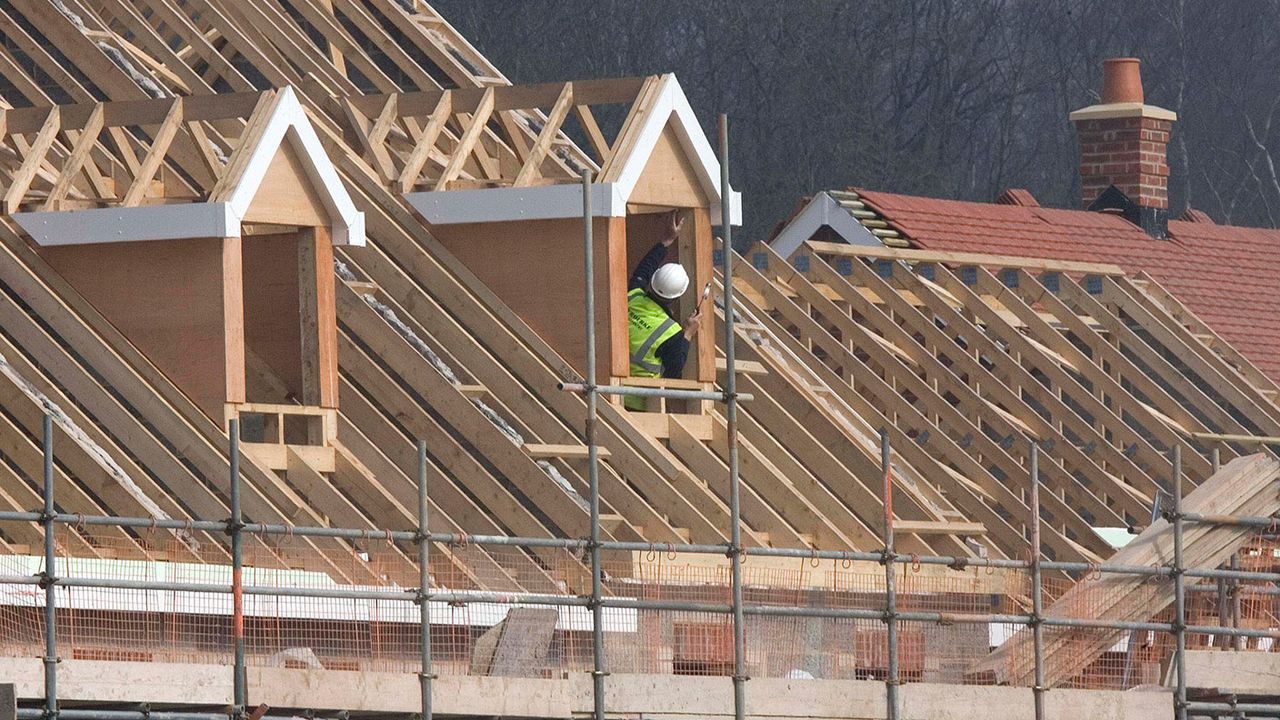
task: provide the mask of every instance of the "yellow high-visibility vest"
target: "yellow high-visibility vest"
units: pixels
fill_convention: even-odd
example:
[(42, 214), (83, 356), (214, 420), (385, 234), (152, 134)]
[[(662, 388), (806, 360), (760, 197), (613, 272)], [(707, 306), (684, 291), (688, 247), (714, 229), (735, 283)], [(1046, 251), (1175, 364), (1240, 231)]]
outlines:
[[(640, 377), (660, 377), (662, 366), (656, 350), (666, 341), (681, 331), (681, 326), (672, 319), (662, 307), (648, 296), (642, 288), (636, 288), (628, 292), (628, 326), (631, 376)], [(643, 410), (645, 406), (644, 398), (627, 396), (623, 405), (632, 410)]]

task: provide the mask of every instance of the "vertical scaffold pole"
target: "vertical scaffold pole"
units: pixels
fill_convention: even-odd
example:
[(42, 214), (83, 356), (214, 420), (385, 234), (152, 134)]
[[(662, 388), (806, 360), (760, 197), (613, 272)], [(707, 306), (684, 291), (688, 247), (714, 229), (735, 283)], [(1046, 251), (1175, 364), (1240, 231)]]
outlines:
[[(1241, 624), (1242, 609), (1240, 587), (1240, 580), (1232, 578), (1230, 582), (1229, 592), (1230, 596), (1230, 626), (1234, 629), (1238, 629)], [(1235, 634), (1232, 639), (1232, 649), (1239, 651), (1244, 650), (1246, 638)], [(1237, 571), (1241, 569), (1239, 552), (1232, 555), (1228, 569)]]
[(592, 582), (591, 600), (593, 656), (593, 707), (595, 720), (604, 720), (605, 708), (605, 666), (603, 632), (602, 584), (599, 477), (598, 472), (597, 422), (597, 371), (596, 348), (593, 214), (591, 191), (592, 174), (590, 170), (582, 170), (584, 262), (585, 289), (584, 298), (586, 333), (586, 393), (587, 413), (584, 431), (588, 452), (588, 470), (590, 517), (590, 543)]
[(1176, 444), (1173, 448), (1172, 487), (1172, 496), (1173, 502), (1171, 522), (1173, 527), (1174, 561), (1173, 571), (1175, 610), (1174, 632), (1176, 640), (1175, 659), (1177, 671), (1176, 678), (1177, 683), (1175, 704), (1177, 720), (1187, 720), (1186, 637), (1185, 567), (1183, 553), (1183, 532), (1181, 447)]
[(1035, 720), (1044, 720), (1045, 716), (1044, 694), (1045, 690), (1043, 623), (1042, 625), (1043, 605), (1041, 560), (1041, 541), (1040, 478), (1038, 464), (1039, 445), (1032, 440), (1029, 453), (1031, 522), (1030, 531), (1031, 559), (1032, 624), (1034, 659), (1034, 682), (1033, 691)]
[(900, 684), (897, 609), (896, 564), (892, 491), (891, 449), (887, 427), (880, 430), (880, 456), (884, 482), (883, 563), (885, 570), (885, 592), (886, 600), (884, 617), (888, 657), (886, 679), (886, 716), (888, 720), (897, 720), (899, 716), (899, 688)]
[(729, 477), (731, 531), (728, 552), (731, 569), (734, 653), (734, 673), (733, 680), (735, 720), (743, 720), (746, 714), (745, 684), (747, 680), (746, 664), (745, 618), (743, 607), (739, 460), (738, 456), (736, 379), (732, 266), (733, 255), (732, 236), (732, 194), (729, 183), (728, 126), (727, 114), (721, 113), (718, 118), (722, 247), (721, 263), (724, 315), (724, 350), (726, 359), (725, 404)]
[(229, 422), (230, 519), (227, 524), (227, 532), (230, 537), (232, 556), (232, 589), (233, 611), (232, 625), (234, 649), (233, 678), (233, 715), (238, 718), (243, 717), (247, 706), (247, 681), (245, 658), (244, 600), (243, 589), (243, 520), (240, 495), (240, 439), (239, 418), (231, 418)]
[[(1219, 626), (1227, 628), (1230, 617), (1229, 598), (1229, 584), (1227, 579), (1219, 577), (1216, 581)], [(1211, 451), (1211, 461), (1212, 473), (1216, 474), (1220, 468), (1220, 449), (1215, 447)], [(1232, 637), (1229, 642), (1234, 646), (1236, 638)]]
[(431, 650), (431, 637), (429, 603), (430, 594), (428, 500), (426, 481), (426, 441), (418, 440), (417, 447), (418, 518), (418, 534), (417, 543), (419, 571), (419, 587), (418, 600), (420, 615), (420, 656), (421, 666), (419, 676), (422, 720), (432, 720), (432, 683), (434, 679)]
[(45, 568), (41, 581), (45, 596), (44, 618), (45, 624), (45, 653), (43, 660), (45, 695), (45, 717), (52, 719), (58, 715), (57, 675), (56, 610), (55, 590), (57, 581), (55, 551), (55, 522), (53, 455), (53, 427), (51, 414), (46, 413), (43, 418), (42, 431), (43, 459), (43, 517)]

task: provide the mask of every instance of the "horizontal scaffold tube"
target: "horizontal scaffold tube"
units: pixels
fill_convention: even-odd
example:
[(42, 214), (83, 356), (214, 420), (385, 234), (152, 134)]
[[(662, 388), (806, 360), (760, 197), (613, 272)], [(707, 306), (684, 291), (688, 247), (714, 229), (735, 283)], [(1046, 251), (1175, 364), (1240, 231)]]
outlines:
[[(384, 590), (334, 587), (329, 588), (282, 587), (244, 585), (244, 595), (413, 602), (418, 596), (417, 589)], [(467, 592), (432, 591), (431, 601), (452, 604), (484, 603), (562, 607), (587, 607), (591, 602), (586, 596), (519, 593)], [(102, 578), (57, 578), (55, 583), (62, 586), (227, 594), (231, 592), (230, 585), (188, 583)], [(793, 607), (754, 604), (743, 606), (746, 615), (846, 619), (884, 620), (885, 611), (877, 609)], [(896, 616), (900, 621), (946, 624), (994, 624), (1029, 625), (1033, 619), (1029, 615), (922, 612), (898, 612)], [(652, 600), (622, 597), (611, 597), (600, 600), (603, 607), (628, 610), (678, 611), (730, 614), (733, 606), (726, 604)], [(1174, 626), (1169, 623), (1097, 620), (1082, 618), (1045, 618), (1041, 621), (1047, 626), (1169, 632)], [(1280, 639), (1280, 631), (1197, 625), (1186, 627), (1187, 632), (1235, 636)], [(0, 584), (40, 584), (41, 578), (37, 576), (0, 576)]]
[[(246, 533), (404, 542), (416, 542), (419, 533), (412, 531), (379, 530), (245, 523), (242, 529)], [(185, 529), (191, 531), (225, 532), (228, 521), (158, 519), (134, 517), (97, 516), (58, 513), (51, 519), (60, 524), (166, 529)], [(434, 542), (459, 545), (541, 547), (576, 549), (591, 546), (588, 539), (430, 533), (428, 539)], [(814, 561), (883, 562), (883, 551), (840, 551), (797, 548), (743, 547), (741, 553), (746, 556), (793, 558)], [(988, 568), (1022, 570), (1031, 568), (1028, 560), (931, 555), (899, 555), (894, 561), (902, 565), (930, 565), (957, 568)], [(1172, 566), (1146, 566), (1043, 560), (1041, 568), (1049, 571), (1157, 576), (1173, 576)], [(698, 544), (601, 541), (600, 549), (611, 551), (727, 555), (728, 546), (720, 544)], [(1194, 578), (1280, 583), (1280, 574), (1215, 568), (1209, 569), (1188, 568), (1183, 575)], [(1222, 520), (1217, 524), (1268, 525), (1276, 522), (1273, 518), (1221, 516), (1203, 516)], [(43, 516), (36, 512), (1, 511), (0, 522), (42, 522)], [(1192, 521), (1194, 516), (1186, 515), (1185, 519)]]

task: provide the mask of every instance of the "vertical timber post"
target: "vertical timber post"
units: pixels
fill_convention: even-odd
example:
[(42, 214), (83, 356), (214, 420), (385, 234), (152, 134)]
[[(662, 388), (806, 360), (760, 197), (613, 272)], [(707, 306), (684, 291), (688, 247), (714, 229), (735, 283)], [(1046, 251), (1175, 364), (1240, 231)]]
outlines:
[(227, 526), (232, 552), (232, 589), (233, 611), (232, 625), (234, 649), (233, 676), (233, 717), (243, 718), (247, 705), (247, 679), (245, 661), (244, 599), (243, 592), (243, 521), (240, 494), (240, 441), (239, 418), (232, 418), (229, 422), (230, 449), (229, 454), (230, 506), (231, 516)]
[(586, 395), (587, 411), (584, 431), (588, 452), (588, 470), (590, 517), (590, 544), (592, 580), (591, 602), (593, 657), (593, 708), (595, 720), (604, 720), (605, 708), (604, 682), (605, 676), (603, 629), (602, 584), (599, 477), (598, 473), (597, 420), (597, 378), (594, 262), (593, 211), (591, 197), (592, 171), (584, 170), (581, 176), (583, 204), (583, 218), (586, 343)]
[(1181, 446), (1176, 444), (1173, 448), (1173, 464), (1172, 491), (1173, 505), (1170, 519), (1172, 523), (1174, 548), (1173, 568), (1175, 611), (1174, 631), (1176, 640), (1175, 656), (1176, 668), (1176, 683), (1175, 708), (1177, 720), (1187, 720), (1186, 639), (1186, 616), (1183, 533)]
[(46, 412), (43, 417), (42, 432), (43, 458), (43, 508), (42, 519), (44, 534), (45, 569), (41, 582), (45, 596), (44, 618), (45, 624), (45, 653), (43, 660), (45, 700), (44, 716), (49, 719), (56, 718), (58, 714), (57, 679), (56, 604), (55, 590), (57, 579), (56, 571), (54, 519), (55, 515), (53, 457), (53, 433), (52, 416)]
[(883, 563), (885, 570), (885, 581), (886, 601), (884, 617), (886, 628), (887, 657), (886, 690), (886, 720), (898, 720), (900, 703), (899, 698), (899, 659), (897, 613), (896, 562), (892, 499), (891, 449), (887, 427), (880, 430), (880, 456), (884, 482), (884, 497), (883, 502), (884, 514), (883, 537), (884, 544)]
[(420, 666), (419, 679), (421, 702), (421, 720), (432, 720), (432, 683), (434, 679), (431, 650), (431, 636), (429, 606), (429, 534), (426, 477), (426, 441), (419, 440), (417, 444), (418, 522), (418, 534), (417, 543), (419, 570), (419, 587), (418, 600), (420, 615)]
[(1030, 532), (1031, 558), (1032, 625), (1034, 660), (1034, 682), (1033, 691), (1035, 720), (1045, 720), (1044, 694), (1046, 690), (1045, 683), (1043, 626), (1042, 621), (1043, 605), (1041, 561), (1041, 539), (1040, 480), (1038, 464), (1039, 445), (1033, 439), (1029, 454), (1031, 522)]
[(744, 720), (746, 712), (745, 683), (748, 678), (746, 673), (745, 617), (743, 609), (741, 519), (737, 426), (737, 408), (732, 269), (732, 198), (729, 181), (728, 132), (727, 114), (721, 113), (718, 118), (722, 247), (721, 265), (723, 294), (726, 370), (725, 391), (727, 442), (730, 490), (730, 541), (728, 552), (731, 571), (734, 655), (734, 668), (733, 683), (735, 720)]

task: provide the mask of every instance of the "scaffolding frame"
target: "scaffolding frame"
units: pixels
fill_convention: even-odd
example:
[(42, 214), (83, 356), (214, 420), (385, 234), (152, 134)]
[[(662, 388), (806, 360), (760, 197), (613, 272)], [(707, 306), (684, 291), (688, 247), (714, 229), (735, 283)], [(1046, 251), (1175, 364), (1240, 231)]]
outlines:
[[(44, 708), (19, 708), (18, 718), (52, 720), (263, 720), (265, 710), (252, 710), (246, 681), (244, 595), (407, 601), (419, 605), (421, 720), (432, 720), (433, 670), (428, 602), (489, 603), (587, 608), (592, 614), (593, 704), (595, 720), (605, 720), (607, 673), (604, 661), (603, 610), (607, 608), (703, 612), (731, 615), (733, 632), (733, 691), (735, 720), (744, 720), (748, 712), (745, 630), (746, 616), (768, 616), (878, 620), (886, 627), (885, 718), (900, 718), (899, 622), (1021, 625), (1033, 631), (1035, 682), (1031, 688), (1037, 720), (1045, 719), (1043, 627), (1103, 628), (1167, 633), (1176, 638), (1174, 708), (1178, 720), (1191, 716), (1280, 717), (1280, 703), (1196, 702), (1187, 700), (1186, 633), (1214, 633), (1238, 640), (1250, 637), (1280, 639), (1280, 633), (1238, 627), (1238, 601), (1230, 626), (1223, 611), (1219, 627), (1187, 624), (1186, 577), (1217, 580), (1219, 588), (1196, 588), (1217, 592), (1240, 581), (1280, 583), (1280, 574), (1216, 568), (1187, 568), (1183, 561), (1183, 532), (1186, 522), (1275, 529), (1276, 518), (1209, 515), (1182, 512), (1181, 451), (1175, 445), (1171, 459), (1171, 504), (1160, 513), (1173, 525), (1173, 562), (1154, 567), (1047, 560), (1041, 559), (1039, 445), (1032, 442), (1029, 457), (1030, 535), (1027, 560), (933, 555), (897, 555), (894, 540), (892, 451), (887, 430), (881, 429), (880, 442), (884, 497), (883, 550), (868, 552), (746, 547), (741, 542), (736, 404), (752, 398), (736, 392), (731, 228), (728, 202), (722, 205), (723, 250), (722, 277), (727, 380), (720, 392), (596, 385), (592, 216), (589, 171), (583, 173), (585, 294), (587, 369), (585, 381), (561, 383), (561, 389), (585, 396), (591, 519), (588, 539), (434, 533), (429, 530), (426, 443), (417, 444), (418, 526), (415, 531), (374, 531), (353, 528), (307, 527), (245, 522), (240, 505), (240, 443), (237, 419), (229, 426), (229, 518), (184, 520), (60, 513), (55, 510), (53, 419), (46, 413), (43, 424), (43, 506), (40, 512), (0, 511), (0, 522), (36, 523), (44, 529), (44, 570), (36, 576), (0, 576), (0, 584), (36, 585), (44, 590)], [(59, 708), (54, 590), (61, 586), (231, 594), (234, 659), (232, 667), (233, 704), (229, 709), (206, 712)], [(632, 395), (721, 402), (726, 406), (731, 533), (726, 544), (691, 544), (609, 541), (601, 540), (596, 403), (599, 395)], [(228, 585), (59, 576), (54, 546), (58, 524), (143, 529), (197, 530), (228, 535), (232, 558), (232, 578)], [(244, 584), (242, 544), (247, 534), (359, 539), (374, 537), (417, 545), (419, 587), (399, 590), (281, 587)], [(431, 543), (575, 549), (590, 553), (592, 581), (590, 595), (431, 591), (427, 564)], [(746, 556), (877, 562), (885, 568), (884, 609), (789, 607), (744, 602), (742, 562)], [(603, 596), (601, 552), (606, 551), (662, 551), (726, 556), (730, 562), (731, 602), (723, 604)], [(1032, 584), (1031, 614), (899, 611), (895, 575), (906, 566), (920, 564), (1029, 570)], [(1174, 584), (1174, 619), (1170, 622), (1111, 621), (1087, 618), (1057, 618), (1044, 616), (1042, 588), (1045, 570), (1170, 577)], [(728, 198), (727, 118), (719, 116), (722, 191)]]

